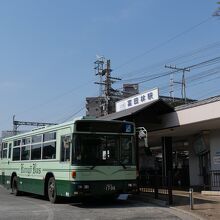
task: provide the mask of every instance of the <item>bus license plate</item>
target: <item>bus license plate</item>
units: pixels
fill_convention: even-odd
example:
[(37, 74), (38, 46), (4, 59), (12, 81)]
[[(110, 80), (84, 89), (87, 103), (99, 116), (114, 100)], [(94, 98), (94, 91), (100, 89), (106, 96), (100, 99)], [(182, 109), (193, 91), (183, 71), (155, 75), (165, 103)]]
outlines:
[(108, 191), (114, 191), (115, 190), (115, 186), (111, 184), (107, 184), (105, 187), (105, 190)]

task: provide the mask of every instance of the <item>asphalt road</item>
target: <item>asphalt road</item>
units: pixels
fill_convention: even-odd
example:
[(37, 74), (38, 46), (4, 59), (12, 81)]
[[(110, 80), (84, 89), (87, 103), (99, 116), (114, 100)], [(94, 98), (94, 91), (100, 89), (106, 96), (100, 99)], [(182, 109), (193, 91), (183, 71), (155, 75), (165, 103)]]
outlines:
[(85, 203), (69, 200), (63, 199), (60, 203), (56, 204), (52, 204), (46, 200), (42, 197), (36, 196), (30, 194), (16, 197), (0, 185), (0, 220), (70, 220), (92, 220), (129, 219), (139, 220), (148, 219), (192, 219), (192, 216), (189, 216), (166, 207), (160, 207), (152, 204), (146, 203), (139, 201), (128, 200), (124, 201), (99, 201), (93, 200)]

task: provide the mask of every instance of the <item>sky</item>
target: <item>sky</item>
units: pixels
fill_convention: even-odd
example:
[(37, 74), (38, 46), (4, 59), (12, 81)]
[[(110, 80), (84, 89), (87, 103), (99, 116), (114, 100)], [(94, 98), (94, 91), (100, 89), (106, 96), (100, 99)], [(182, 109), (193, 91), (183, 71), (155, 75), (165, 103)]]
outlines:
[[(99, 87), (93, 83), (98, 80), (93, 69), (97, 54), (111, 60), (112, 76), (121, 77), (121, 81), (112, 86), (116, 89), (121, 88), (123, 83), (139, 83), (140, 92), (159, 86), (161, 95), (169, 95), (169, 89), (170, 77), (175, 81), (179, 81), (182, 73), (177, 73), (172, 76), (168, 75), (154, 80), (149, 80), (149, 75), (162, 74), (170, 70), (164, 68), (165, 64), (180, 67), (189, 67), (220, 56), (220, 17), (211, 16), (218, 6), (214, 0), (209, 1), (205, 0), (166, 0), (80, 0), (0, 0), (0, 87), (1, 97), (0, 120), (0, 130), (12, 130), (12, 119), (15, 114), (17, 120), (59, 123), (81, 115), (85, 115), (85, 97), (99, 95)], [(194, 99), (201, 99), (220, 94), (220, 74), (219, 59), (190, 70), (186, 77), (187, 97)], [(174, 83), (174, 96), (180, 96), (180, 85)]]

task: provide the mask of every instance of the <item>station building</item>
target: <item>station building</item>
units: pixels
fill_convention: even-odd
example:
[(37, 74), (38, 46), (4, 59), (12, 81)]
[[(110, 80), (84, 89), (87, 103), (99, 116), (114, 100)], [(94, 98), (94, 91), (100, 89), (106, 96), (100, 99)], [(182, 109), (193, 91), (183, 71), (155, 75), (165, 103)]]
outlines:
[(118, 120), (125, 120), (134, 122), (137, 127), (144, 127), (147, 131), (148, 146), (143, 153), (141, 145), (139, 148), (139, 159), (140, 163), (139, 168), (145, 170), (146, 174), (153, 173), (160, 173), (165, 176), (171, 171), (173, 179), (173, 185), (180, 188), (187, 188), (190, 186), (203, 190), (220, 190), (220, 96), (212, 97), (204, 100), (191, 102), (191, 103), (173, 107), (159, 97), (158, 89), (153, 89), (120, 101), (116, 105), (116, 112), (102, 117), (103, 119)]

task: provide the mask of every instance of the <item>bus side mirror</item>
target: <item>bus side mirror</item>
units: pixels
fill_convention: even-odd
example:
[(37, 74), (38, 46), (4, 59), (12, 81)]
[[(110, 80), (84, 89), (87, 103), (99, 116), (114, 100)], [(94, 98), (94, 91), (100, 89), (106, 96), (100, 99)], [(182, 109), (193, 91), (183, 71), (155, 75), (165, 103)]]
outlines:
[(148, 144), (147, 131), (144, 127), (138, 127), (137, 129), (139, 141), (140, 143), (143, 142), (144, 142), (144, 147), (148, 147)]
[(71, 138), (71, 136), (66, 136), (63, 141), (64, 145), (65, 150), (66, 149), (69, 148), (72, 141)]

